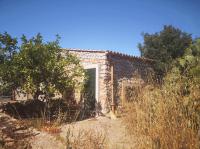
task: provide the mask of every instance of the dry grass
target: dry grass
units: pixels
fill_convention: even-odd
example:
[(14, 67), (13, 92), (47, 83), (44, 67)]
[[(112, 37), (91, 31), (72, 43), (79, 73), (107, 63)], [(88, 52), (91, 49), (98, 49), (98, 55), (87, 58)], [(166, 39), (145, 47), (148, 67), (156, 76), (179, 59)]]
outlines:
[(60, 141), (64, 144), (65, 144), (66, 148), (67, 149), (101, 149), (107, 149), (108, 147), (107, 143), (107, 139), (105, 133), (100, 132), (90, 129), (92, 130), (86, 130), (82, 129), (75, 133), (74, 135), (74, 130), (73, 132), (72, 128), (68, 128), (66, 136), (66, 138), (63, 138), (59, 135), (56, 136), (56, 139)]
[(199, 88), (200, 90), (200, 85), (193, 80), (185, 80), (179, 76), (174, 76), (168, 75), (165, 80), (165, 84), (161, 87), (156, 87), (152, 85), (147, 85), (138, 89), (133, 91), (137, 94), (131, 94), (131, 101), (128, 102), (126, 107), (127, 113), (124, 122), (130, 135), (136, 136), (137, 140), (137, 148), (170, 149), (200, 149), (200, 139), (198, 135), (200, 120), (200, 95)]
[(105, 135), (99, 132), (97, 132), (90, 130), (86, 131), (82, 130), (80, 132), (79, 130), (78, 136), (77, 136), (70, 141), (68, 138), (70, 134), (67, 134), (67, 145), (68, 149), (70, 147), (76, 149), (82, 148), (83, 149), (101, 149), (105, 148), (106, 140), (106, 139)]

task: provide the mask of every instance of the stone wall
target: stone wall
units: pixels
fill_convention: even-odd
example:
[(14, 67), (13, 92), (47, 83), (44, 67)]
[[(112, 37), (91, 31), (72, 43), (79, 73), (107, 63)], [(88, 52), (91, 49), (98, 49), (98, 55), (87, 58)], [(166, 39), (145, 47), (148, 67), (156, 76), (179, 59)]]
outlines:
[(107, 65), (108, 67), (107, 54), (105, 51), (94, 51), (76, 50), (70, 50), (70, 54), (71, 53), (75, 55), (79, 58), (80, 58), (81, 62), (81, 63), (85, 69), (92, 67), (97, 67), (98, 73), (97, 71), (98, 75), (98, 93), (97, 97), (98, 96), (97, 102), (101, 105), (101, 109), (103, 113), (106, 113), (108, 110), (109, 109), (108, 104), (107, 91), (108, 93), (107, 86), (107, 79), (106, 75), (108, 74)]
[[(151, 65), (152, 67), (152, 62), (149, 60), (141, 58), (129, 56), (111, 52), (107, 55), (109, 63), (108, 67), (108, 71), (109, 73), (108, 78), (111, 78), (111, 65), (113, 65), (114, 71), (113, 69), (114, 81), (114, 94), (116, 107), (117, 106), (121, 104), (121, 99), (122, 81), (125, 82), (129, 81), (128, 82), (130, 83), (137, 76), (138, 80), (140, 77), (140, 81), (138, 82), (145, 82), (147, 81), (150, 74), (153, 71)], [(107, 97), (110, 98), (107, 100), (111, 101), (111, 79), (107, 79), (109, 80), (107, 84), (108, 93)]]

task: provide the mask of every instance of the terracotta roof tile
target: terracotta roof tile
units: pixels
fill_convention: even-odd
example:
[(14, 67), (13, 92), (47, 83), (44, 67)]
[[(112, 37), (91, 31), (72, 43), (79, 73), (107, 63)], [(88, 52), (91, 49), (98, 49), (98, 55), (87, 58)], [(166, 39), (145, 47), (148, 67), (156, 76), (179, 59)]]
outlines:
[(87, 49), (83, 49), (69, 48), (65, 48), (65, 50), (73, 51), (82, 52), (90, 52), (101, 53), (105, 53), (109, 55), (116, 56), (117, 56), (128, 59), (133, 60), (140, 60), (146, 62), (153, 62), (154, 60), (142, 57), (135, 56), (122, 53), (109, 50), (101, 50)]

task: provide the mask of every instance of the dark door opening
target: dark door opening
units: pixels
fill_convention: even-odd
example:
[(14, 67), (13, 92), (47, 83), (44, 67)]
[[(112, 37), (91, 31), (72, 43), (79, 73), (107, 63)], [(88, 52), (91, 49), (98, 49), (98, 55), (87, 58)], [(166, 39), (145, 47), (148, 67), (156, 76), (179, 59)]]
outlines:
[(96, 92), (96, 68), (92, 68), (90, 69), (86, 69), (87, 80), (85, 86), (85, 102), (87, 107), (88, 105), (88, 107), (90, 111), (94, 111), (95, 110), (96, 96), (95, 98)]

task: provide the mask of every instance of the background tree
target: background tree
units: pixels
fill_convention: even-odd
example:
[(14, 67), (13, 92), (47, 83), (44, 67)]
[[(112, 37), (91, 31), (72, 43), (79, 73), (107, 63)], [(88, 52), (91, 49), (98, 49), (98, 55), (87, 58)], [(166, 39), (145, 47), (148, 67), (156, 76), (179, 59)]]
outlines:
[(17, 51), (17, 38), (13, 38), (6, 32), (2, 34), (0, 34), (0, 60), (1, 60), (0, 62), (2, 63), (8, 60), (11, 60), (13, 56)]
[(18, 49), (17, 44), (17, 38), (14, 38), (10, 36), (6, 31), (5, 33), (1, 34), (0, 35), (0, 90), (1, 94), (3, 93), (6, 95), (10, 95), (12, 90), (16, 89), (18, 87), (19, 83), (17, 79), (15, 78), (18, 78), (18, 74), (13, 67), (14, 66), (14, 62), (13, 61), (14, 57), (17, 53)]
[(178, 58), (183, 56), (186, 49), (191, 45), (192, 41), (192, 39), (191, 35), (185, 32), (181, 31), (181, 30), (170, 25), (169, 26), (165, 25), (162, 31), (152, 34), (145, 33), (143, 36), (144, 40), (143, 44), (140, 43), (138, 46), (141, 53), (141, 56), (155, 60), (155, 69), (157, 73), (157, 74), (162, 75), (166, 73), (170, 68), (170, 65), (174, 59)]

